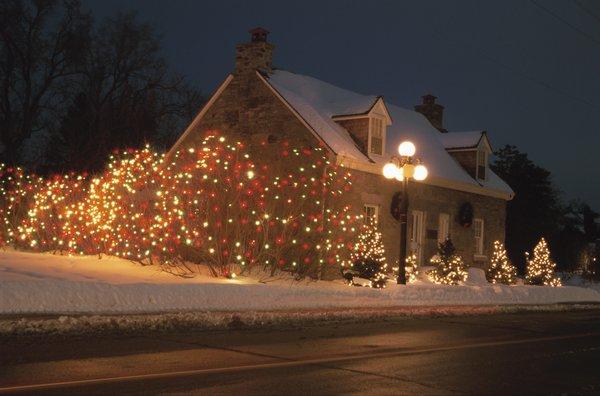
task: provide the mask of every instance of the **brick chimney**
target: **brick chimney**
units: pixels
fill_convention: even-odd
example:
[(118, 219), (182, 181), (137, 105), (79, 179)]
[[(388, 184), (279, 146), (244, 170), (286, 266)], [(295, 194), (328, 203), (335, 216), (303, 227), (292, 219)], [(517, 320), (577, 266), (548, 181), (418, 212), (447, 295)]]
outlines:
[(258, 27), (253, 29), (249, 30), (251, 37), (251, 41), (246, 43), (237, 44), (236, 46), (237, 54), (236, 52), (235, 74), (245, 74), (257, 70), (268, 72), (272, 72), (272, 54), (274, 47), (274, 45), (267, 42), (268, 30)]
[(436, 102), (437, 97), (428, 93), (427, 95), (422, 96), (422, 104), (417, 105), (414, 107), (416, 111), (424, 115), (436, 129), (443, 133), (447, 133), (447, 130), (443, 128), (443, 115), (444, 107)]

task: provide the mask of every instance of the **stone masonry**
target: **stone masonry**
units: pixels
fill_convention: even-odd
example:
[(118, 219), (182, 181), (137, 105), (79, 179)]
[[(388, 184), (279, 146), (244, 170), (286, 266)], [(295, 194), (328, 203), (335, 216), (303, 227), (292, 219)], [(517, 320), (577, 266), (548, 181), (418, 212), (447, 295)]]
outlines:
[[(193, 146), (201, 140), (207, 131), (216, 131), (233, 139), (240, 138), (249, 143), (249, 150), (253, 158), (271, 158), (274, 166), (293, 167), (292, 158), (280, 158), (274, 145), (282, 139), (287, 139), (292, 147), (315, 147), (323, 144), (264, 83), (256, 73), (257, 68), (267, 72), (270, 67), (271, 44), (261, 41), (238, 45), (238, 57), (233, 79), (177, 148), (182, 149)], [(437, 234), (439, 213), (447, 213), (450, 217), (450, 236), (467, 264), (485, 266), (487, 262), (484, 257), (475, 257), (475, 239), (473, 227), (463, 228), (457, 221), (459, 207), (465, 202), (470, 202), (474, 209), (474, 217), (483, 219), (485, 224), (484, 241), (484, 253), (490, 258), (494, 240), (504, 241), (506, 201), (499, 199), (411, 181), (409, 185), (409, 215), (408, 234), (410, 239), (412, 226), (410, 212), (416, 210), (424, 211), (424, 219), (422, 264), (427, 265), (429, 258), (435, 254), (437, 246)], [(397, 261), (399, 250), (399, 223), (390, 215), (391, 197), (402, 188), (400, 182), (386, 180), (382, 175), (353, 170), (353, 191), (348, 194), (348, 199), (359, 214), (364, 204), (374, 204), (379, 206), (379, 219), (388, 261), (392, 265)], [(362, 125), (347, 125), (350, 130), (362, 131)], [(354, 138), (360, 142), (365, 137), (361, 135)]]

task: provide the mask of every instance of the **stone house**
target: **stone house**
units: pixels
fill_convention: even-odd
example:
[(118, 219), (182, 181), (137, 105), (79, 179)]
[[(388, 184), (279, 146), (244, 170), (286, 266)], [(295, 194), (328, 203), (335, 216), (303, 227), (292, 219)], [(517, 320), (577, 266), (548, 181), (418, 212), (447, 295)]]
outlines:
[[(284, 138), (299, 146), (324, 145), (335, 162), (353, 170), (354, 189), (349, 197), (354, 208), (362, 208), (365, 217), (375, 219), (382, 231), (388, 262), (395, 263), (399, 253), (400, 227), (392, 212), (394, 197), (402, 188), (402, 183), (382, 177), (382, 168), (396, 152), (400, 141), (411, 140), (417, 148), (417, 153), (429, 170), (429, 177), (423, 182), (411, 181), (408, 185), (409, 206), (408, 223), (408, 250), (416, 253), (421, 264), (426, 264), (435, 253), (439, 242), (450, 237), (467, 264), (485, 267), (495, 240), (505, 241), (506, 202), (514, 197), (511, 188), (489, 169), (488, 162), (492, 149), (486, 131), (460, 132), (447, 132), (443, 125), (443, 107), (436, 102), (436, 96), (428, 95), (411, 111), (386, 102), (382, 96), (363, 95), (339, 88), (317, 79), (274, 68), (272, 64), (273, 45), (267, 41), (267, 31), (259, 28), (250, 31), (252, 41), (238, 45), (234, 72), (228, 75), (175, 144), (170, 152), (190, 147), (200, 140), (206, 130), (217, 130), (226, 135), (246, 137), (247, 141), (258, 143), (249, 147), (254, 157), (272, 155), (271, 150), (258, 142), (272, 143)], [(291, 161), (273, 156), (273, 161)]]

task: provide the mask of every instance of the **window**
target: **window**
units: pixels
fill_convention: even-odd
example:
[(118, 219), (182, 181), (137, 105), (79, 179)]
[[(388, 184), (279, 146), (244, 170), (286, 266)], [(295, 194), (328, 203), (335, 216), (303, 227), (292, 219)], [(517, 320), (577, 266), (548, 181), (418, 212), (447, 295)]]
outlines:
[(412, 211), (412, 228), (410, 236), (410, 245), (409, 250), (416, 254), (417, 258), (417, 262), (419, 265), (422, 261), (422, 242), (423, 238), (424, 216), (424, 211)]
[(448, 237), (449, 239), (449, 214), (444, 213), (440, 213), (439, 217), (438, 238), (438, 242), (440, 243), (444, 242)]
[(375, 225), (379, 223), (378, 214), (379, 210), (379, 206), (377, 205), (369, 204), (365, 204), (363, 210), (364, 220), (365, 224), (370, 224)]
[(475, 255), (483, 255), (484, 253), (483, 245), (484, 239), (484, 224), (483, 219), (474, 219), (473, 224), (475, 235)]
[(486, 180), (487, 154), (487, 153), (484, 148), (479, 148), (477, 152), (477, 179), (484, 180)]
[(370, 118), (369, 143), (369, 154), (383, 155), (384, 138), (385, 128), (385, 120), (380, 118)]

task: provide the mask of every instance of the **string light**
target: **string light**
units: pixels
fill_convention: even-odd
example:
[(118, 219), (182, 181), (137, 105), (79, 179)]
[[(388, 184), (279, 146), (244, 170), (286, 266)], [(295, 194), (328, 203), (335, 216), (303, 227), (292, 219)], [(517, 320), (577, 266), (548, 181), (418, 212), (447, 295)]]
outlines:
[(417, 255), (414, 253), (412, 253), (407, 256), (406, 261), (405, 269), (406, 277), (408, 283), (413, 283), (418, 280), (417, 279), (419, 272), (417, 262)]
[(505, 284), (510, 285), (516, 283), (517, 275), (516, 267), (509, 262), (504, 245), (499, 241), (495, 241), (490, 266), (486, 272), (486, 274), (488, 281), (494, 284)]
[[(264, 264), (272, 270), (292, 271), (299, 276), (313, 276), (323, 270), (322, 265), (332, 265), (347, 260), (347, 247), (355, 229), (352, 225), (358, 218), (342, 197), (352, 186), (351, 176), (348, 171), (330, 163), (324, 147), (293, 149), (286, 140), (281, 145), (282, 152), (292, 150), (299, 158), (295, 172), (271, 170), (269, 162), (253, 163), (242, 142), (229, 144), (223, 136), (208, 134), (196, 147), (177, 152), (169, 160), (147, 147), (140, 150), (127, 150), (114, 153), (103, 173), (95, 176), (70, 174), (45, 178), (28, 174), (23, 169), (0, 166), (0, 244), (41, 251), (56, 251), (80, 255), (113, 255), (146, 264), (158, 264), (167, 270), (181, 274), (190, 272), (189, 262), (207, 264), (215, 276), (239, 273), (239, 269)], [(297, 258), (293, 263), (283, 257)]]
[[(356, 272), (359, 276), (370, 280), (369, 286), (375, 288), (385, 288), (387, 281), (387, 274), (388, 270), (385, 255), (385, 251), (382, 239), (382, 234), (377, 229), (376, 224), (363, 224), (361, 231), (358, 235), (351, 251), (349, 263), (342, 263), (342, 267), (347, 267)], [(353, 284), (350, 279), (350, 284)]]
[(556, 264), (550, 259), (550, 251), (544, 238), (541, 239), (536, 246), (535, 246), (532, 259), (529, 258), (529, 252), (526, 253), (527, 260), (526, 283), (534, 285), (543, 285), (555, 287), (562, 286), (561, 280), (555, 276), (555, 270)]
[(468, 274), (466, 267), (460, 256), (455, 253), (455, 249), (450, 239), (448, 239), (444, 242), (440, 243), (438, 253), (429, 260), (434, 267), (428, 274), (430, 278), (434, 283), (448, 285), (456, 285), (467, 280)]

